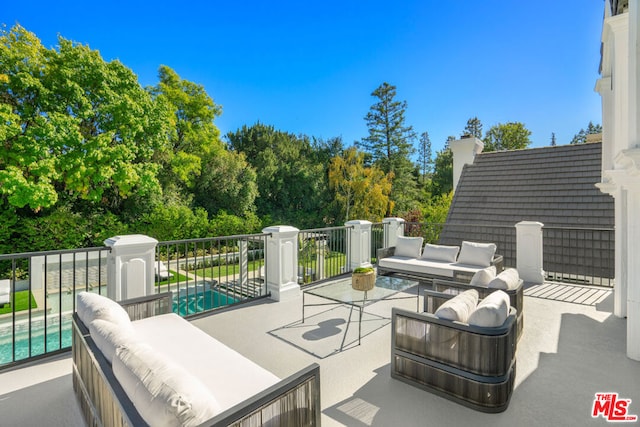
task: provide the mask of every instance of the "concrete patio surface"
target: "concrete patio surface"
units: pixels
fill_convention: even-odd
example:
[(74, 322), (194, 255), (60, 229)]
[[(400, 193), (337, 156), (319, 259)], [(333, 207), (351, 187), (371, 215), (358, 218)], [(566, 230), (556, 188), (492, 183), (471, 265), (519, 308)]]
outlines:
[[(591, 417), (595, 394), (599, 392), (617, 392), (621, 398), (630, 399), (629, 414), (640, 415), (640, 363), (626, 358), (626, 320), (612, 316), (613, 294), (605, 292), (600, 298), (580, 303), (559, 301), (550, 296), (525, 296), (524, 331), (518, 345), (516, 383), (509, 408), (501, 414), (483, 414), (390, 378), (389, 366), (391, 333), (389, 323), (379, 318), (389, 319), (392, 305), (415, 310), (415, 299), (382, 301), (367, 307), (366, 311), (375, 322), (366, 324), (367, 316), (363, 321), (362, 345), (353, 342), (357, 336), (357, 313), (348, 321), (344, 310), (330, 312), (330, 305), (308, 308), (308, 316), (324, 316), (324, 323), (311, 335), (308, 330), (292, 343), (277, 335), (274, 331), (301, 326), (302, 298), (281, 302), (262, 300), (211, 315), (194, 318), (192, 322), (206, 332), (275, 374), (284, 377), (313, 362), (321, 365), (322, 426), (514, 426), (565, 426), (608, 425), (606, 419)], [(72, 389), (70, 353), (0, 373), (0, 425), (23, 426), (84, 426)], [(320, 344), (325, 340), (328, 345), (340, 344), (341, 348), (321, 358), (305, 347), (305, 340)], [(537, 288), (533, 286), (526, 290), (525, 295), (536, 295)]]

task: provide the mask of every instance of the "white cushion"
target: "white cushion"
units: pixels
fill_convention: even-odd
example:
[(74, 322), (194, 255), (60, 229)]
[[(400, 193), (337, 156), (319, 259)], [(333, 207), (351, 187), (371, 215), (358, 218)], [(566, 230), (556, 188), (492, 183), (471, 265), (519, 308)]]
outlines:
[(97, 346), (108, 361), (112, 363), (115, 352), (118, 346), (127, 344), (135, 341), (136, 337), (132, 328), (124, 328), (119, 325), (103, 319), (96, 319), (90, 323), (88, 327), (91, 337)]
[(471, 313), (475, 308), (478, 300), (478, 292), (474, 289), (470, 289), (448, 300), (439, 307), (434, 314), (439, 318), (466, 323)]
[(190, 374), (199, 379), (216, 399), (223, 410), (242, 402), (280, 381), (278, 377), (246, 357), (217, 340), (175, 313), (171, 313), (134, 321), (132, 324), (138, 336), (143, 337), (146, 344), (150, 345), (155, 351), (161, 353), (173, 362), (185, 368)]
[(499, 289), (506, 290), (516, 289), (518, 287), (520, 280), (519, 275), (517, 270), (513, 268), (508, 268), (502, 272), (497, 275), (488, 285), (489, 288)]
[(403, 256), (408, 257), (419, 258), (423, 242), (423, 237), (410, 237), (398, 236), (395, 248), (394, 255), (397, 256)]
[(424, 247), (422, 258), (427, 260), (440, 261), (452, 263), (456, 261), (460, 248), (457, 246), (453, 246), (435, 245), (427, 243)]
[(489, 283), (496, 277), (496, 266), (490, 266), (483, 269), (477, 271), (472, 278), (470, 282), (470, 286), (477, 286), (488, 287)]
[(4, 279), (0, 280), (0, 295), (9, 295), (10, 293), (10, 279)]
[(492, 293), (482, 300), (468, 318), (469, 325), (484, 327), (497, 327), (503, 325), (509, 313), (510, 301), (509, 297), (503, 290), (499, 290)]
[(480, 243), (463, 241), (458, 259), (458, 263), (464, 264), (468, 264), (483, 267), (487, 267), (491, 265), (491, 262), (496, 251), (496, 245), (492, 243)]
[(99, 319), (109, 321), (125, 328), (131, 328), (131, 322), (128, 314), (120, 304), (104, 296), (98, 294), (82, 291), (77, 296), (77, 313), (81, 321), (88, 327), (94, 320)]
[(211, 418), (220, 412), (220, 408), (216, 400), (197, 378), (188, 373), (185, 369), (171, 361), (145, 344), (140, 343), (118, 347), (113, 362), (113, 371), (116, 378), (144, 420), (151, 426), (196, 426)]

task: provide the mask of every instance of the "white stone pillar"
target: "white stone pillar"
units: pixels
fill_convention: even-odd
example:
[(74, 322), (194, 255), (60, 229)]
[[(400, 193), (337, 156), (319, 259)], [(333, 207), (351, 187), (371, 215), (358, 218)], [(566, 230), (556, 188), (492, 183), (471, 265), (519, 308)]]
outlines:
[(627, 242), (628, 246), (628, 264), (627, 269), (628, 273), (627, 292), (627, 356), (632, 359), (640, 361), (640, 254), (640, 183), (636, 183), (627, 193), (627, 203), (628, 225), (627, 230), (628, 238)]
[(112, 249), (107, 258), (107, 297), (117, 301), (154, 294), (154, 272), (155, 250), (158, 240), (144, 235), (125, 235), (109, 238), (103, 242)]
[(528, 283), (541, 284), (544, 282), (543, 260), (543, 239), (542, 230), (543, 224), (539, 222), (525, 221), (515, 224), (517, 239), (516, 253), (517, 259), (517, 268), (520, 278)]
[(316, 237), (316, 271), (315, 280), (321, 280), (325, 278), (325, 258), (327, 243), (327, 235)]
[(395, 247), (397, 242), (397, 236), (404, 236), (404, 228), (405, 220), (402, 218), (385, 218), (383, 220), (383, 224), (384, 238), (383, 247), (387, 248), (390, 247)]
[(344, 224), (348, 227), (348, 251), (347, 256), (349, 271), (353, 271), (355, 268), (362, 267), (371, 267), (371, 232), (372, 224), (370, 221), (362, 220), (352, 220)]
[(473, 164), (474, 159), (477, 154), (481, 153), (484, 146), (484, 142), (474, 137), (469, 137), (467, 138), (463, 138), (459, 140), (450, 141), (449, 146), (453, 155), (453, 190), (455, 191), (461, 175), (464, 165), (469, 164)]
[(289, 226), (273, 226), (262, 229), (263, 233), (269, 234), (266, 240), (265, 255), (267, 290), (271, 295), (271, 299), (278, 301), (283, 301), (292, 299), (301, 296), (301, 291), (297, 280), (298, 274), (298, 237), (299, 231), (297, 228)]

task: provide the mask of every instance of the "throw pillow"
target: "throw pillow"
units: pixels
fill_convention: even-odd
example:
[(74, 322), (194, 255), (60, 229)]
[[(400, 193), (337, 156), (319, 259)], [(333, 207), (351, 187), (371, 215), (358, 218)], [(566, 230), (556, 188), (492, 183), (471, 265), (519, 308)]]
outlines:
[(162, 355), (156, 352), (148, 344), (139, 343), (119, 347), (116, 351), (113, 361), (113, 371), (116, 378), (140, 414), (150, 426), (197, 426), (221, 412), (219, 404), (207, 388), (195, 377), (183, 368)]
[(470, 282), (470, 286), (475, 286), (488, 287), (489, 283), (496, 277), (496, 266), (490, 266), (483, 269), (477, 271), (472, 278)]
[(457, 256), (460, 249), (458, 246), (453, 246), (435, 245), (427, 243), (424, 247), (422, 258), (428, 260), (448, 262), (452, 263), (456, 261)]
[(132, 329), (131, 322), (128, 314), (124, 308), (116, 302), (104, 296), (98, 294), (87, 292), (80, 292), (77, 296), (77, 313), (81, 321), (88, 327), (95, 319), (100, 319), (112, 322), (124, 328), (128, 328)]
[(423, 237), (410, 237), (398, 236), (396, 245), (394, 253), (395, 256), (401, 256), (413, 258), (419, 258), (423, 242)]
[(474, 289), (470, 289), (448, 300), (439, 307), (434, 314), (437, 318), (466, 323), (471, 312), (475, 309), (478, 299), (478, 292)]
[(496, 251), (496, 245), (492, 243), (480, 243), (463, 241), (458, 259), (458, 263), (472, 265), (482, 267), (487, 267), (491, 265), (491, 262)]
[(499, 290), (492, 293), (482, 300), (468, 318), (469, 325), (484, 327), (497, 327), (503, 325), (509, 313), (510, 302), (509, 297), (504, 291)]
[(508, 268), (496, 276), (488, 285), (489, 288), (499, 289), (506, 290), (516, 289), (519, 284), (520, 280), (519, 275), (516, 269), (512, 268)]

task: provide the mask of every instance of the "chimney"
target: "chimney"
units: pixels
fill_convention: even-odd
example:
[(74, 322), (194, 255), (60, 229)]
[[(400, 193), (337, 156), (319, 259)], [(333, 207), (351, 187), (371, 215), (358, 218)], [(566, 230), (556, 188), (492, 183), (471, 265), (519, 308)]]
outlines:
[(449, 145), (453, 155), (453, 187), (454, 193), (459, 181), (462, 171), (465, 164), (473, 164), (474, 159), (477, 154), (481, 153), (484, 146), (484, 143), (479, 139), (470, 135), (464, 135), (458, 140), (449, 141)]

